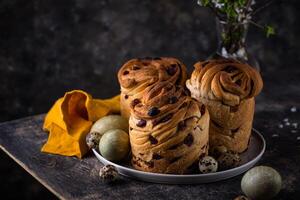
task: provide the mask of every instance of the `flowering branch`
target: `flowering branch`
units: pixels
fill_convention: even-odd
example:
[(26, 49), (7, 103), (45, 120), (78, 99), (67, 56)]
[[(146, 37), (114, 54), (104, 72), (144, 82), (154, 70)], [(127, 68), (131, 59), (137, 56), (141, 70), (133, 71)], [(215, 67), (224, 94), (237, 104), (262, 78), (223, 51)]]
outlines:
[(264, 8), (270, 5), (273, 1), (274, 0), (271, 0), (264, 5), (264, 6), (259, 8), (255, 10), (253, 10), (252, 6), (256, 4), (255, 0), (198, 0), (198, 4), (201, 6), (210, 8), (215, 14), (219, 19), (221, 22), (229, 24), (232, 26), (236, 25), (249, 24), (249, 23), (254, 24), (258, 27), (262, 28), (266, 33), (267, 37), (271, 36), (271, 35), (275, 34), (275, 31), (273, 27), (269, 25), (262, 26), (262, 25), (257, 26), (257, 23), (253, 23), (252, 18), (252, 16)]

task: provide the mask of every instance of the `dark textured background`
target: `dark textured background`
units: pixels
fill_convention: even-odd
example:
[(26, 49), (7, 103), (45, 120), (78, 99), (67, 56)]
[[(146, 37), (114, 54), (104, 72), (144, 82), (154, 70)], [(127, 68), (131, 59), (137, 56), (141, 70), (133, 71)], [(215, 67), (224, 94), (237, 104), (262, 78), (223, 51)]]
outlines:
[[(183, 61), (191, 71), (193, 63), (200, 59), (205, 59), (215, 51), (217, 44), (214, 17), (207, 9), (200, 8), (194, 0), (93, 0), (0, 0), (0, 122), (46, 112), (57, 98), (61, 97), (65, 92), (74, 89), (82, 89), (99, 98), (105, 98), (117, 94), (119, 90), (116, 75), (118, 68), (127, 60), (134, 57), (157, 56), (171, 56), (176, 57)], [(260, 62), (262, 74), (266, 83), (264, 91), (258, 99), (258, 110), (274, 100), (279, 101), (284, 97), (276, 95), (276, 90), (286, 90), (286, 94), (292, 96), (291, 103), (300, 101), (299, 85), (286, 89), (284, 86), (287, 81), (296, 83), (300, 76), (300, 69), (298, 65), (300, 57), (299, 16), (300, 2), (296, 0), (277, 1), (255, 17), (256, 21), (263, 23), (271, 23), (276, 27), (277, 35), (267, 40), (263, 33), (254, 27), (250, 29), (248, 40), (249, 48), (255, 55)], [(53, 195), (49, 192), (5, 155), (1, 151), (0, 166), (1, 196), (8, 195), (9, 199), (20, 198), (31, 199), (35, 198), (54, 199)], [(288, 70), (293, 70), (292, 76), (286, 76)]]

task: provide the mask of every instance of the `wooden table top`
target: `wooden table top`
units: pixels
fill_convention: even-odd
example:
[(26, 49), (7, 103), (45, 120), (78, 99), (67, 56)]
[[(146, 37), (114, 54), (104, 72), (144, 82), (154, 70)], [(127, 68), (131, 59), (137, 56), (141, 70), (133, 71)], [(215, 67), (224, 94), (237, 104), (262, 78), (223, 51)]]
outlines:
[[(48, 134), (42, 131), (42, 126), (44, 115), (38, 115), (0, 124), (0, 147), (4, 151), (20, 165), (58, 197), (62, 199), (153, 199), (212, 199), (217, 200), (232, 199), (237, 195), (242, 194), (240, 186), (241, 175), (227, 180), (209, 184), (189, 185), (168, 185), (148, 183), (129, 179), (121, 176), (121, 180), (112, 185), (108, 185), (101, 182), (98, 175), (99, 170), (102, 165), (91, 153), (81, 160), (74, 157), (67, 157), (42, 153), (40, 151), (41, 147), (45, 142)], [(290, 124), (289, 128), (284, 124), (283, 128), (278, 127), (284, 120), (283, 116), (289, 116), (289, 121), (291, 124), (299, 120), (299, 111), (292, 113), (289, 108), (283, 105), (271, 106), (265, 104), (257, 107), (256, 118), (255, 116), (254, 127), (260, 131), (266, 139), (267, 143), (267, 149), (262, 159), (258, 164), (271, 166), (278, 170), (281, 174), (283, 179), (283, 189), (275, 199), (298, 199), (299, 195), (300, 181), (300, 135), (299, 130), (293, 129)]]

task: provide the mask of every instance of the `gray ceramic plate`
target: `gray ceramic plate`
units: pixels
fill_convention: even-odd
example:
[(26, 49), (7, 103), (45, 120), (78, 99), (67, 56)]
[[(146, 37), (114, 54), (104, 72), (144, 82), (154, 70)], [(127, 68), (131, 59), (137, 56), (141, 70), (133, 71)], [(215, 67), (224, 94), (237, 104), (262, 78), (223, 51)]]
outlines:
[(241, 155), (241, 162), (240, 166), (227, 170), (214, 173), (206, 174), (196, 174), (180, 175), (152, 173), (136, 170), (132, 168), (128, 165), (117, 164), (107, 160), (103, 157), (93, 148), (93, 151), (97, 158), (105, 165), (109, 164), (115, 166), (120, 174), (139, 180), (156, 183), (173, 184), (192, 184), (207, 183), (214, 182), (230, 178), (241, 174), (249, 169), (257, 163), (262, 156), (265, 150), (266, 143), (263, 137), (257, 130), (253, 129), (248, 149), (243, 153)]

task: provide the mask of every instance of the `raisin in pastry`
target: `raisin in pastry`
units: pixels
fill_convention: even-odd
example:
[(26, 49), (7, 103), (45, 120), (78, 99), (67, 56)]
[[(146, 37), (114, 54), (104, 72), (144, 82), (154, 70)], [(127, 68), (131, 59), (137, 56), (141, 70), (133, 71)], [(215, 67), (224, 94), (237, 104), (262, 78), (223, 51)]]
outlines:
[(149, 172), (162, 173), (182, 174), (187, 172), (189, 167), (199, 160), (199, 158), (207, 155), (208, 149), (209, 113), (205, 106), (189, 96), (187, 96), (182, 86), (176, 86), (168, 81), (156, 83), (155, 86), (146, 88), (139, 104), (131, 108), (131, 114), (129, 122), (130, 128), (130, 140), (132, 152), (132, 164), (136, 169)]
[(254, 113), (255, 102), (254, 97), (260, 93), (263, 85), (262, 79), (259, 73), (255, 69), (248, 65), (232, 59), (221, 59), (217, 60), (210, 60), (203, 62), (199, 62), (195, 64), (195, 68), (190, 79), (186, 83), (187, 88), (191, 91), (191, 96), (206, 105), (209, 111), (211, 120), (210, 127), (210, 146), (212, 147), (220, 145), (224, 145), (228, 150), (236, 152), (242, 152), (247, 149), (248, 144), (251, 133), (252, 124)]
[(163, 81), (168, 81), (171, 83), (184, 86), (187, 77), (186, 68), (184, 64), (174, 58), (167, 58), (163, 57), (161, 58), (151, 58), (133, 59), (124, 64), (121, 68), (118, 73), (118, 78), (121, 88), (121, 112), (122, 116), (128, 119), (130, 114), (130, 107), (134, 108), (138, 103), (141, 98), (144, 94), (145, 88), (152, 87), (156, 84)]

